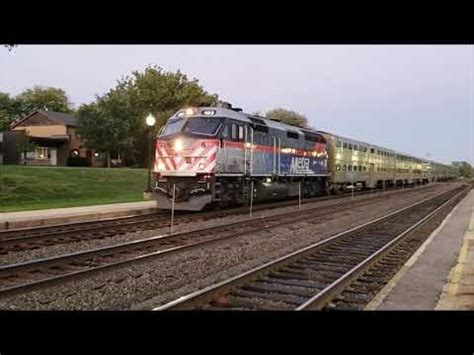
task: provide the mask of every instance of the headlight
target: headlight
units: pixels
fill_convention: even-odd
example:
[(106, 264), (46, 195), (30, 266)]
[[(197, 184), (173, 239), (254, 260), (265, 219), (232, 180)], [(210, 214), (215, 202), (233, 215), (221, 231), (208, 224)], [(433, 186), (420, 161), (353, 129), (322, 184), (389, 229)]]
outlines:
[(165, 170), (165, 167), (163, 163), (161, 162), (159, 162), (158, 165), (158, 170)]
[(175, 140), (174, 146), (174, 150), (178, 152), (181, 151), (182, 151), (183, 147), (183, 143), (181, 139), (179, 139), (179, 138)]
[(186, 115), (195, 115), (197, 110), (195, 109), (197, 108), (189, 107), (191, 108), (187, 108), (185, 112), (186, 112)]
[(200, 163), (198, 166), (198, 167), (200, 170), (204, 170), (205, 166), (205, 164), (204, 163)]

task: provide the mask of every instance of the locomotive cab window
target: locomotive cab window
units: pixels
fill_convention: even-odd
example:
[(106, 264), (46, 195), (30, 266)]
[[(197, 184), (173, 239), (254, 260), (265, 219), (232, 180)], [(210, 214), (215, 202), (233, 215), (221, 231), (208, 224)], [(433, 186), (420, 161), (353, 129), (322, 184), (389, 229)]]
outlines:
[(231, 139), (233, 140), (237, 140), (238, 138), (238, 131), (237, 124), (233, 123), (231, 125)]
[(296, 132), (291, 131), (287, 131), (287, 137), (290, 138), (298, 140), (299, 138), (299, 134)]
[(211, 136), (216, 134), (221, 124), (221, 120), (213, 118), (207, 117), (195, 117), (188, 119), (185, 129), (186, 132)]
[(170, 119), (167, 123), (162, 134), (162, 136), (164, 136), (174, 134), (180, 132), (185, 122), (186, 121), (182, 118), (178, 118), (174, 119)]
[(229, 135), (229, 125), (227, 124), (225, 124), (222, 130), (222, 133), (221, 134), (223, 138), (227, 138)]
[(238, 138), (239, 140), (243, 140), (244, 138), (244, 127), (242, 126), (237, 126), (239, 127), (238, 130)]

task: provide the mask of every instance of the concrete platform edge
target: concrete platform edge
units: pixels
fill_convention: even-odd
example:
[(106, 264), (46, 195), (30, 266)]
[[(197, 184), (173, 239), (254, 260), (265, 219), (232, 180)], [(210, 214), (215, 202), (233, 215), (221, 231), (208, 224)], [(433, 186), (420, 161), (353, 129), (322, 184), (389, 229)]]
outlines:
[[(412, 256), (408, 260), (403, 266), (395, 275), (382, 289), (374, 298), (363, 310), (376, 310), (382, 303), (387, 296), (398, 283), (405, 275), (408, 271), (416, 262), (426, 249), (433, 241), (439, 234), (440, 232), (446, 224), (450, 220), (460, 207), (461, 203), (464, 199), (457, 204), (454, 208), (445, 218), (442, 222), (431, 234), (428, 238)], [(464, 197), (468, 198), (469, 196)]]
[(92, 221), (99, 221), (114, 218), (121, 217), (134, 216), (148, 214), (157, 212), (159, 208), (153, 207), (146, 207), (139, 209), (133, 209), (117, 211), (91, 212), (82, 214), (40, 218), (36, 219), (31, 219), (8, 221), (1, 221), (0, 226), (0, 231), (14, 230), (38, 227), (52, 226)]
[(465, 234), (460, 252), (456, 263), (451, 270), (448, 279), (448, 281), (444, 287), (441, 295), (435, 309), (438, 310), (470, 310), (474, 309), (474, 284), (472, 275), (474, 275), (474, 259), (471, 251), (474, 247), (474, 211), (473, 211), (470, 218), (469, 229)]

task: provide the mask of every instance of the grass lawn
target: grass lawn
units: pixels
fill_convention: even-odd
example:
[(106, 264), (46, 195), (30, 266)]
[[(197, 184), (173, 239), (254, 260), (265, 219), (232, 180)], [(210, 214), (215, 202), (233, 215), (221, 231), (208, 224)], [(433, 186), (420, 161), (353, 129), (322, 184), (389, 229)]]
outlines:
[(0, 193), (0, 212), (8, 212), (41, 209), (69, 207), (126, 202), (143, 201), (143, 194), (147, 181), (147, 169), (118, 169), (96, 168), (20, 166), (16, 165), (5, 165), (0, 167), (1, 178)]

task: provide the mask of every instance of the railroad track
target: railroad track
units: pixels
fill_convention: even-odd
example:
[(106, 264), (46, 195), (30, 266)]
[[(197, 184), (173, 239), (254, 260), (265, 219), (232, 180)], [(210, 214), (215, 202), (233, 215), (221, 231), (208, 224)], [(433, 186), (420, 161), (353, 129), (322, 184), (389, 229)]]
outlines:
[[(129, 216), (109, 219), (105, 220), (76, 223), (45, 227), (38, 227), (29, 229), (5, 231), (0, 232), (0, 255), (4, 255), (10, 252), (20, 252), (28, 250), (32, 250), (55, 245), (95, 239), (102, 239), (134, 232), (169, 227), (169, 212), (164, 212), (135, 216)], [(209, 211), (198, 213), (192, 213), (178, 212), (174, 224), (178, 225), (192, 221), (201, 221), (233, 215), (248, 213), (248, 207), (239, 207), (230, 209), (217, 211)], [(253, 210), (272, 209), (294, 205), (295, 201), (285, 201), (267, 203), (255, 206)], [(347, 197), (346, 194), (333, 196), (321, 197), (303, 200), (304, 204)], [(393, 189), (388, 192), (395, 193), (410, 192), (414, 189)], [(371, 194), (370, 190), (356, 193), (357, 196)], [(423, 186), (415, 189), (428, 189), (434, 186)]]
[(8, 296), (64, 282), (70, 280), (89, 276), (107, 269), (115, 268), (178, 252), (187, 249), (199, 247), (211, 243), (218, 242), (253, 233), (303, 221), (315, 224), (339, 217), (354, 208), (372, 204), (376, 200), (386, 198), (386, 195), (379, 195), (372, 198), (362, 199), (324, 206), (308, 207), (291, 212), (276, 214), (266, 217), (240, 221), (197, 230), (165, 235), (104, 247), (0, 267), (0, 297)]
[(446, 213), (467, 194), (471, 187), (461, 187), (424, 200), (370, 222), (309, 246), (244, 273), (198, 291), (156, 308), (154, 310), (184, 310), (188, 309), (213, 310), (308, 310), (333, 308), (340, 309), (363, 309), (364, 304), (370, 302), (370, 294), (374, 295), (387, 279), (384, 274), (389, 270), (393, 273), (396, 268), (414, 252), (427, 235), (417, 232), (436, 218), (440, 222)]

